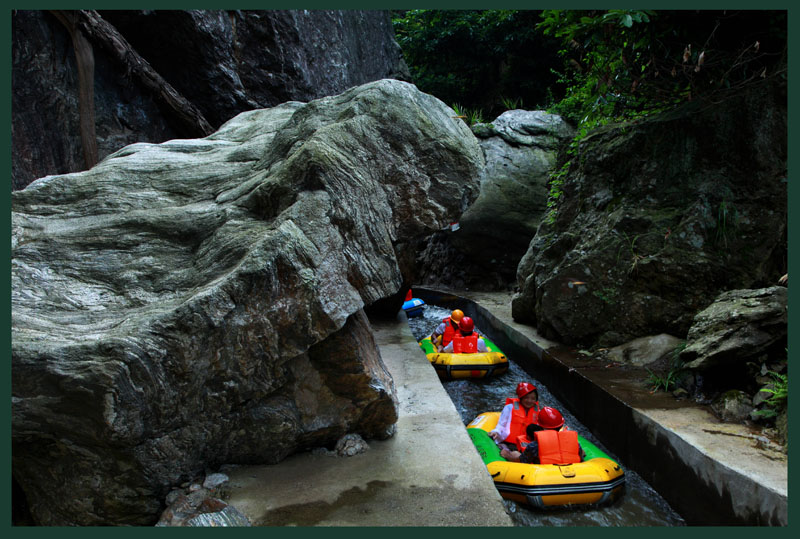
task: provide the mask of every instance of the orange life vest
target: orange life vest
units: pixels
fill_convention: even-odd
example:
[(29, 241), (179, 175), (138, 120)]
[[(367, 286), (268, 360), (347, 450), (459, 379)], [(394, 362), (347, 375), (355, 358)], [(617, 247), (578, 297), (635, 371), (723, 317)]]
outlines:
[(577, 432), (570, 430), (557, 431), (551, 430), (535, 431), (535, 438), (538, 444), (539, 464), (554, 464), (561, 465), (581, 462), (580, 451)]
[(478, 334), (474, 332), (467, 336), (463, 336), (460, 332), (456, 332), (452, 340), (453, 344), (453, 353), (477, 353)]
[(534, 407), (525, 411), (523, 407), (520, 403), (520, 399), (514, 398), (506, 398), (506, 405), (512, 404), (512, 413), (509, 427), (510, 431), (508, 437), (503, 441), (518, 445), (518, 438), (526, 436), (526, 429), (529, 424), (538, 424), (538, 401)]
[(446, 317), (443, 321), (445, 325), (445, 330), (442, 336), (441, 346), (444, 347), (448, 345), (453, 339), (456, 333), (458, 326), (453, 323), (450, 317)]

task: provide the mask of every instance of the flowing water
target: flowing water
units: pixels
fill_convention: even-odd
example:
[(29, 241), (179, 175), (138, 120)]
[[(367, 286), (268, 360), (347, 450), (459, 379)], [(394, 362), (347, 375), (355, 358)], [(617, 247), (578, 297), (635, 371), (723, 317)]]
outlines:
[[(596, 445), (613, 459), (622, 465), (626, 476), (626, 488), (624, 494), (611, 504), (599, 507), (576, 507), (541, 510), (534, 510), (523, 504), (505, 500), (506, 506), (516, 525), (521, 526), (684, 526), (685, 522), (641, 477), (626, 468), (624, 463), (608, 450), (548, 391), (547, 387), (535, 380), (514, 362), (514, 358), (508, 355), (510, 369), (504, 374), (487, 379), (471, 379), (443, 381), (443, 385), (459, 413), (465, 425), (482, 412), (501, 410), (507, 397), (514, 396), (517, 384), (522, 381), (532, 382), (538, 389), (541, 406), (553, 406), (563, 413), (568, 426)], [(409, 319), (409, 325), (414, 336), (418, 341), (429, 335), (442, 320), (450, 314), (449, 310), (427, 304), (423, 315)]]

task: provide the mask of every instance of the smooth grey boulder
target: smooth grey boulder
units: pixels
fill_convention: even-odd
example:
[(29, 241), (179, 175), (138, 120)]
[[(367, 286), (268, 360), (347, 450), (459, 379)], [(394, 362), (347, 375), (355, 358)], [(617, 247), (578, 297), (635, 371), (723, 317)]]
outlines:
[(541, 111), (510, 110), (503, 113), (490, 124), (476, 124), (471, 128), (479, 140), (486, 164), (481, 175), (481, 188), (477, 199), (463, 214), (456, 227), (438, 232), (421, 247), (417, 262), (420, 282), (454, 288), (505, 289), (515, 280), (517, 268), (547, 210), (549, 183), (559, 153), (573, 137), (575, 131), (560, 116)]
[(274, 463), (297, 450), (332, 444), (350, 431), (371, 439), (392, 435), (397, 412), (394, 386), (384, 367), (363, 307), (397, 293), (404, 279), (398, 261), (416, 240), (456, 218), (477, 194), (482, 155), (474, 136), (446, 105), (406, 83), (383, 79), (328, 98), (242, 113), (207, 138), (129, 145), (86, 172), (43, 178), (12, 195), (12, 475), (24, 491), (36, 522), (42, 525), (154, 524), (170, 487), (222, 463)]
[(481, 179), (481, 191), (475, 202), (464, 213), (459, 221), (460, 229), (452, 235), (453, 246), (465, 253), (473, 262), (481, 262), (506, 276), (506, 280), (513, 281), (519, 261), (525, 253), (547, 209), (550, 176), (554, 169), (559, 149), (566, 145), (574, 135), (574, 130), (560, 116), (541, 111), (510, 110), (505, 112), (483, 129), (476, 130), (486, 163)]
[(681, 346), (685, 344), (684, 340), (665, 334), (642, 337), (621, 345), (608, 349), (608, 357), (614, 361), (639, 366), (645, 366), (663, 360), (672, 361), (673, 357), (677, 359)]

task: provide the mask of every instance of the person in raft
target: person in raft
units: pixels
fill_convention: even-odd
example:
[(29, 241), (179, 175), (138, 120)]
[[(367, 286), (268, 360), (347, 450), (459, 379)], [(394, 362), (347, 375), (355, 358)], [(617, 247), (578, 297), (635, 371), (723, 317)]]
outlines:
[(567, 429), (564, 425), (564, 419), (562, 415), (557, 409), (545, 406), (538, 413), (538, 424), (529, 425), (526, 431), (529, 441), (522, 452), (515, 450), (501, 449), (501, 456), (509, 461), (533, 464), (550, 464), (563, 465), (581, 462), (585, 459), (585, 452), (579, 445), (577, 432)]
[(444, 319), (434, 331), (431, 336), (431, 341), (436, 347), (438, 352), (442, 352), (445, 347), (451, 342), (459, 326), (459, 323), (465, 315), (461, 310), (457, 309), (452, 311), (450, 316)]
[(442, 351), (446, 353), (483, 353), (488, 351), (485, 341), (475, 329), (473, 320), (469, 317), (464, 316), (460, 321), (458, 325), (458, 330), (453, 337), (450, 343), (446, 345)]
[(503, 449), (514, 450), (518, 448), (518, 439), (525, 436), (527, 427), (532, 424), (538, 424), (539, 402), (538, 390), (533, 384), (526, 382), (520, 382), (516, 389), (517, 398), (507, 398), (496, 427), (489, 432), (489, 436)]

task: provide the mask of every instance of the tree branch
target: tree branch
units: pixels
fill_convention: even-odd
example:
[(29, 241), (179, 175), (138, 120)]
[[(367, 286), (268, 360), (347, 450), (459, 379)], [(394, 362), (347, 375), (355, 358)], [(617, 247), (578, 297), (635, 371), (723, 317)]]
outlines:
[(76, 26), (96, 44), (100, 46), (114, 58), (123, 64), (128, 72), (149, 91), (153, 94), (158, 101), (169, 109), (189, 136), (206, 136), (212, 133), (214, 129), (195, 105), (185, 98), (162, 77), (155, 70), (148, 62), (137, 53), (115, 27), (106, 21), (95, 10), (80, 10), (67, 13), (74, 14)]

